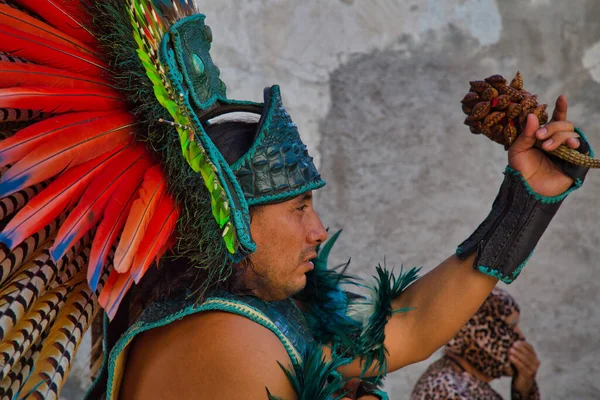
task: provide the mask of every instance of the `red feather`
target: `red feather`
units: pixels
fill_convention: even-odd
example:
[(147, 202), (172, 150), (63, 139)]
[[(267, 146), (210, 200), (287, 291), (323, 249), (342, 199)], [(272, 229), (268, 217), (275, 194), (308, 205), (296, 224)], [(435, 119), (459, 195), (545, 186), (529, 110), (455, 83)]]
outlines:
[(165, 191), (165, 179), (159, 165), (156, 165), (147, 171), (144, 177), (144, 181), (140, 190), (138, 199), (134, 201), (122, 234), (115, 254), (114, 261), (115, 270), (121, 273), (128, 271), (130, 268), (140, 243), (144, 235), (148, 228), (148, 225)]
[(99, 304), (103, 307), (109, 319), (113, 319), (118, 309), (118, 306), (133, 283), (133, 279), (129, 272), (123, 273), (119, 273), (115, 270), (113, 270), (106, 282), (98, 299)]
[(109, 89), (99, 90), (59, 88), (38, 88), (16, 87), (0, 89), (0, 108), (28, 109), (41, 111), (51, 113), (61, 113), (77, 111), (88, 111), (119, 110), (124, 108), (126, 104), (124, 98), (117, 92)]
[(8, 224), (0, 233), (0, 242), (4, 243), (12, 250), (28, 237), (44, 227), (65, 210), (70, 208), (71, 204), (75, 203), (94, 175), (104, 168), (106, 164), (122, 151), (122, 147), (113, 150), (67, 171), (55, 180), (44, 190), (32, 199), (24, 207)]
[(77, 39), (85, 43), (95, 44), (97, 41), (85, 26), (90, 26), (91, 18), (85, 11), (79, 1), (41, 0), (15, 0), (15, 2), (41, 16), (56, 28)]
[(68, 135), (76, 129), (84, 129), (99, 119), (110, 115), (110, 112), (82, 112), (80, 113), (72, 113), (60, 115), (35, 123), (21, 130), (14, 135), (0, 142), (0, 166), (4, 166), (9, 164), (13, 164), (38, 148), (38, 147), (43, 146), (58, 135)]
[(43, 181), (56, 175), (62, 171), (85, 162), (118, 146), (125, 144), (131, 140), (135, 125), (135, 119), (130, 113), (117, 113), (94, 121), (66, 131), (51, 141), (33, 151), (10, 168), (0, 179), (0, 198), (28, 186)]
[(90, 54), (93, 54), (93, 50), (88, 46), (78, 40), (73, 38), (32, 16), (13, 7), (0, 3), (0, 24), (5, 24), (17, 30), (31, 34), (40, 37), (45, 38), (51, 42), (61, 44), (70, 48)]
[(104, 90), (110, 90), (111, 86), (108, 82), (96, 77), (93, 77), (64, 70), (39, 65), (31, 63), (18, 63), (0, 60), (0, 88), (6, 88), (20, 86), (25, 86), (34, 87), (38, 86), (45, 87), (59, 87), (75, 89)]
[(71, 48), (66, 45), (53, 42), (46, 38), (39, 37), (29, 33), (20, 31), (4, 24), (0, 24), (0, 51), (21, 57), (27, 60), (40, 64), (67, 70), (93, 76), (98, 76), (109, 71), (106, 64), (100, 59), (85, 52)]
[(149, 227), (144, 236), (136, 253), (131, 269), (131, 274), (137, 284), (141, 278), (155, 259), (159, 259), (167, 249), (168, 242), (174, 231), (179, 215), (179, 209), (170, 195), (166, 194), (162, 198), (150, 222)]
[[(126, 221), (133, 202), (137, 197), (138, 191), (142, 184), (145, 171), (150, 167), (151, 163), (140, 162), (133, 167), (123, 179), (109, 200), (105, 210), (103, 218), (96, 232), (92, 246), (88, 264), (88, 284), (92, 290), (96, 290), (97, 285), (102, 274), (102, 270), (108, 256), (110, 249), (120, 233)], [(149, 161), (149, 158), (145, 158), (144, 161)]]
[(92, 180), (75, 208), (69, 215), (61, 227), (50, 250), (51, 255), (54, 261), (59, 260), (68, 250), (71, 246), (95, 225), (102, 218), (105, 207), (110, 197), (131, 168), (139, 164), (146, 170), (151, 164), (143, 145), (130, 147), (122, 152), (116, 157)]

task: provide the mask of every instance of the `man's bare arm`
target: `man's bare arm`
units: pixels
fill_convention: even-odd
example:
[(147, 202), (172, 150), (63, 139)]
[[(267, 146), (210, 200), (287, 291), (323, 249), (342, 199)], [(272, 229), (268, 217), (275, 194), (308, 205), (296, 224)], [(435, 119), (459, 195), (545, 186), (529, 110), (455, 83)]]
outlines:
[(390, 354), (388, 358), (390, 372), (409, 364), (427, 359), (431, 354), (448, 342), (474, 314), (487, 297), (498, 280), (473, 269), (474, 254), (463, 261), (453, 255), (406, 289), (401, 296), (392, 302), (394, 309), (413, 307), (411, 311), (394, 314), (386, 327), (386, 337), (385, 344)]
[(168, 399), (258, 399), (263, 400), (267, 398), (266, 386), (276, 396), (287, 400), (296, 398), (295, 391), (277, 361), (291, 370), (291, 361), (279, 339), (269, 330), (248, 319), (236, 315), (219, 312), (211, 312), (190, 316), (165, 327), (150, 331), (140, 337), (131, 352), (127, 365), (127, 372), (122, 385), (120, 398), (127, 400), (155, 398)]
[[(388, 372), (399, 369), (407, 365), (427, 359), (430, 355), (452, 338), (477, 310), (496, 284), (498, 280), (473, 269), (474, 255), (462, 260), (453, 255), (407, 288), (400, 297), (392, 301), (393, 309), (412, 307), (411, 311), (393, 314), (385, 329), (385, 345), (388, 352)], [(351, 364), (342, 368), (340, 372), (347, 376), (356, 376), (362, 370), (362, 363), (357, 360)]]

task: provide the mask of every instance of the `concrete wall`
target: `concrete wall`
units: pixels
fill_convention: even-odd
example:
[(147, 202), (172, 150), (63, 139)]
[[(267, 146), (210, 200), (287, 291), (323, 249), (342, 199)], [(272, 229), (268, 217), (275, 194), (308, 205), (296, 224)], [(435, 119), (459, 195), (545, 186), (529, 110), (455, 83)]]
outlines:
[[(566, 94), (570, 101), (569, 118), (584, 129), (593, 145), (600, 150), (600, 24), (600, 3), (596, 0), (350, 0), (226, 0), (216, 1), (196, 0), (214, 34), (213, 55), (232, 98), (261, 100), (263, 86), (280, 83), (286, 104), (329, 185), (317, 194), (317, 206), (325, 223), (333, 229), (345, 229), (332, 257), (341, 262), (352, 256), (351, 271), (368, 277), (385, 257), (388, 265), (423, 266), (426, 272), (450, 255), (486, 216), (499, 187), (507, 157), (502, 147), (484, 138), (471, 135), (463, 123), (459, 101), (468, 89), (468, 81), (500, 73), (510, 78), (518, 69), (523, 73), (526, 88), (551, 105), (559, 94)], [(599, 271), (600, 173), (591, 171), (585, 185), (566, 200), (518, 281), (506, 289), (515, 295), (522, 308), (521, 327), (534, 345), (542, 363), (538, 379), (544, 399), (594, 399), (600, 391), (600, 350)], [(392, 399), (408, 398), (413, 385), (432, 359), (391, 374), (386, 383)], [(508, 398), (508, 380), (494, 385)]]

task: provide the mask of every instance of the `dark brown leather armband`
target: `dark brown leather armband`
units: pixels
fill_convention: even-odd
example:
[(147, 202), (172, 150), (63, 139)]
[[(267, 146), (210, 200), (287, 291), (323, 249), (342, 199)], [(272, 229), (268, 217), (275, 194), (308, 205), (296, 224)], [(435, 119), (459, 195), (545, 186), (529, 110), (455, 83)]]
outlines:
[[(567, 195), (581, 186), (588, 169), (566, 163), (551, 156), (552, 161), (566, 174), (574, 179), (573, 186), (559, 196), (551, 197), (542, 196), (534, 191), (519, 172), (509, 167), (505, 169), (505, 178), (488, 216), (469, 238), (458, 247), (456, 253), (459, 258), (464, 259), (476, 252), (474, 268), (486, 274), (497, 278), (506, 283), (510, 283), (516, 279), (525, 265), (546, 228)], [(580, 152), (593, 154), (583, 132), (576, 129), (581, 138)]]

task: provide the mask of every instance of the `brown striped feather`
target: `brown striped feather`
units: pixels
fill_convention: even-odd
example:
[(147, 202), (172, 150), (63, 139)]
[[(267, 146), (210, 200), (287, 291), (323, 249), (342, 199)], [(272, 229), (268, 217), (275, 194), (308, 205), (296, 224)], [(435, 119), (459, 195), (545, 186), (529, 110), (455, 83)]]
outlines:
[[(89, 251), (90, 233), (82, 238), (55, 264), (51, 259), (47, 249), (50, 243), (46, 244), (39, 254), (27, 263), (21, 272), (12, 279), (9, 285), (5, 286), (0, 293), (0, 340), (7, 336), (13, 328), (32, 306), (34, 302), (49, 289), (59, 285), (54, 283), (58, 279), (64, 281), (64, 274), (58, 277), (59, 273), (63, 271), (63, 266), (67, 265), (68, 270), (72, 263), (83, 246), (87, 247), (87, 255)], [(85, 256), (76, 264), (81, 266), (85, 264), (87, 257)]]
[(48, 186), (49, 181), (44, 181), (44, 182), (37, 184), (31, 186), (22, 190), (0, 199), (0, 220), (1, 220), (11, 215), (22, 208), (29, 200), (35, 196), (42, 190)]
[(23, 387), (22, 393), (32, 398), (47, 399), (57, 399), (61, 388), (67, 378), (72, 360), (76, 353), (83, 336), (98, 309), (97, 296), (91, 292), (87, 284), (83, 283), (69, 296), (66, 305), (60, 312), (50, 331), (48, 338), (44, 341), (44, 345), (30, 378)]
[(3, 340), (0, 344), (0, 380), (4, 379), (12, 368), (32, 346), (45, 330), (55, 319), (59, 311), (64, 305), (67, 295), (75, 287), (69, 287), (59, 286), (48, 292), (37, 301), (29, 313), (19, 322), (10, 335)]
[(0, 286), (12, 275), (18, 272), (20, 267), (36, 254), (36, 250), (52, 236), (53, 236), (66, 217), (67, 215), (63, 214), (51, 223), (36, 233), (25, 240), (12, 250), (12, 252), (0, 251)]
[(47, 283), (47, 279), (52, 279), (56, 272), (54, 263), (51, 262), (49, 253), (47, 249), (50, 244), (48, 243), (45, 248), (32, 259), (26, 263), (23, 270), (12, 279), (10, 284), (4, 287), (0, 294), (0, 341), (7, 337), (18, 322), (28, 311), (36, 300), (44, 293)]

